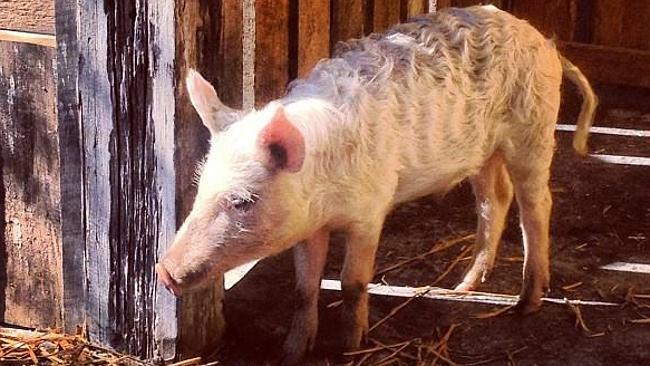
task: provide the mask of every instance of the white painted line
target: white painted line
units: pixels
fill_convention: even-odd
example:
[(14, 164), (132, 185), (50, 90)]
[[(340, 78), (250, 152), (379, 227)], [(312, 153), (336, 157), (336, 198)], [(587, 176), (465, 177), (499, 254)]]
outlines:
[[(469, 291), (467, 292), (450, 290), (437, 287), (413, 287), (393, 286), (381, 284), (368, 284), (368, 290), (369, 294), (398, 297), (411, 297), (420, 296), (426, 298), (437, 300), (441, 300), (478, 303), (510, 306), (516, 304), (519, 296), (511, 295)], [(608, 302), (595, 301), (573, 300), (554, 298), (543, 298), (543, 301), (559, 304), (564, 304), (569, 303), (575, 305), (600, 306), (619, 306), (620, 304)], [(342, 286), (339, 280), (321, 280), (321, 289), (340, 291)]]
[[(619, 128), (603, 127), (591, 127), (590, 130), (591, 133), (603, 134), (624, 136), (645, 137), (650, 137), (650, 130), (640, 130)], [(576, 125), (564, 124), (556, 124), (556, 130), (561, 131), (576, 131)]]
[(650, 274), (650, 264), (638, 263), (619, 262), (615, 262), (599, 267), (602, 269), (615, 271), (630, 272), (639, 273)]
[(650, 166), (650, 158), (645, 157), (623, 156), (616, 155), (598, 154), (590, 154), (590, 156), (594, 158), (603, 162), (622, 165), (648, 166)]
[(239, 266), (229, 271), (224, 274), (224, 286), (226, 290), (230, 289), (242, 279), (259, 261), (258, 259)]

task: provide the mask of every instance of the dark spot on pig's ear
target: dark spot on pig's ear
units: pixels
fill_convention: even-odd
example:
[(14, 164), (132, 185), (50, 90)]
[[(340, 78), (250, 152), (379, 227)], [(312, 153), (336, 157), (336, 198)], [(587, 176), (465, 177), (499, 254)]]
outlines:
[(272, 161), (273, 166), (278, 169), (282, 169), (286, 168), (288, 158), (286, 149), (281, 145), (277, 143), (271, 143), (268, 147), (270, 157)]
[(284, 107), (280, 105), (272, 118), (267, 125), (262, 131), (260, 137), (260, 146), (264, 153), (267, 166), (274, 171), (284, 170), (295, 173), (299, 171), (302, 167), (305, 155), (305, 145), (304, 138), (301, 131), (292, 124), (285, 115)]

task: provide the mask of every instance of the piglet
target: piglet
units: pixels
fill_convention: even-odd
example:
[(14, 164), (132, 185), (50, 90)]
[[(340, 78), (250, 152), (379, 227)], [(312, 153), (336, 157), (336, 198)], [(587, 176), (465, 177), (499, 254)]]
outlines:
[(450, 8), (397, 25), (386, 32), (338, 44), (332, 59), (321, 60), (307, 77), (291, 83), (285, 96), (258, 110), (238, 111), (223, 105), (213, 87), (198, 72), (189, 71), (186, 81), (191, 101), (211, 135), (210, 150), (200, 168), (197, 196), (192, 210), (175, 237), (174, 244), (155, 267), (161, 281), (176, 295), (239, 265), (292, 248), (295, 256), (297, 299), (296, 311), (284, 348), (286, 364), (296, 363), (313, 346), (317, 331), (317, 299), (331, 230), (347, 232), (346, 251), (342, 273), (344, 348), (350, 350), (357, 348), (368, 329), (368, 284), (373, 275), (374, 259), (385, 217), (398, 204), (432, 194), (443, 194), (467, 178), (471, 182), (476, 199), (478, 225), (473, 259), (457, 290), (473, 290), (485, 279), (493, 265), (509, 207), (514, 195), (519, 209), (525, 252), (522, 287), (517, 308), (525, 314), (538, 310), (549, 285), (549, 226), (552, 199), (549, 187), (549, 172), (555, 143), (554, 132), (560, 101), (560, 89), (563, 73), (577, 85), (584, 99), (574, 140), (575, 150), (584, 155), (597, 100), (584, 75), (557, 51), (555, 45), (527, 23), (493, 7), (474, 7), (463, 9)]

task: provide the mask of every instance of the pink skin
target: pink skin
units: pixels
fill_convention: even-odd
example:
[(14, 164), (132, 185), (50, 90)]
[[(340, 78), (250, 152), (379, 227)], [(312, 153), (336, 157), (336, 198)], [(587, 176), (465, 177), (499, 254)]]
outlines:
[[(269, 206), (273, 203), (266, 197), (275, 197), (274, 187), (281, 174), (291, 174), (300, 171), (305, 157), (305, 145), (303, 136), (286, 118), (283, 107), (279, 106), (269, 122), (261, 131), (257, 140), (257, 152), (247, 164), (253, 166), (259, 180), (253, 197), (249, 199), (233, 198), (233, 192), (210, 192), (207, 198), (197, 199), (192, 211), (178, 232), (172, 245), (155, 267), (160, 280), (173, 295), (179, 296), (188, 289), (199, 287), (207, 279), (254, 259), (264, 257), (288, 248), (302, 238), (275, 237), (278, 228), (283, 224), (283, 220), (291, 213), (286, 209)], [(250, 181), (255, 179), (246, 179), (246, 183), (253, 185)]]

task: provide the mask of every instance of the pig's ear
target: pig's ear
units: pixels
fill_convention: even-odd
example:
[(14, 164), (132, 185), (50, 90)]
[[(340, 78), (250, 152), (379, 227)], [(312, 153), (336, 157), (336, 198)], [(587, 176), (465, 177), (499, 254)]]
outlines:
[(302, 167), (305, 155), (305, 144), (303, 135), (287, 118), (283, 106), (280, 105), (268, 125), (262, 130), (259, 141), (268, 166), (274, 170), (286, 170), (290, 172), (298, 172)]
[(236, 121), (240, 116), (240, 112), (232, 109), (224, 105), (220, 100), (213, 86), (206, 80), (202, 76), (202, 75), (193, 69), (189, 69), (186, 79), (186, 85), (191, 102), (198, 113), (205, 126), (209, 129), (212, 134), (216, 134), (229, 124)]

